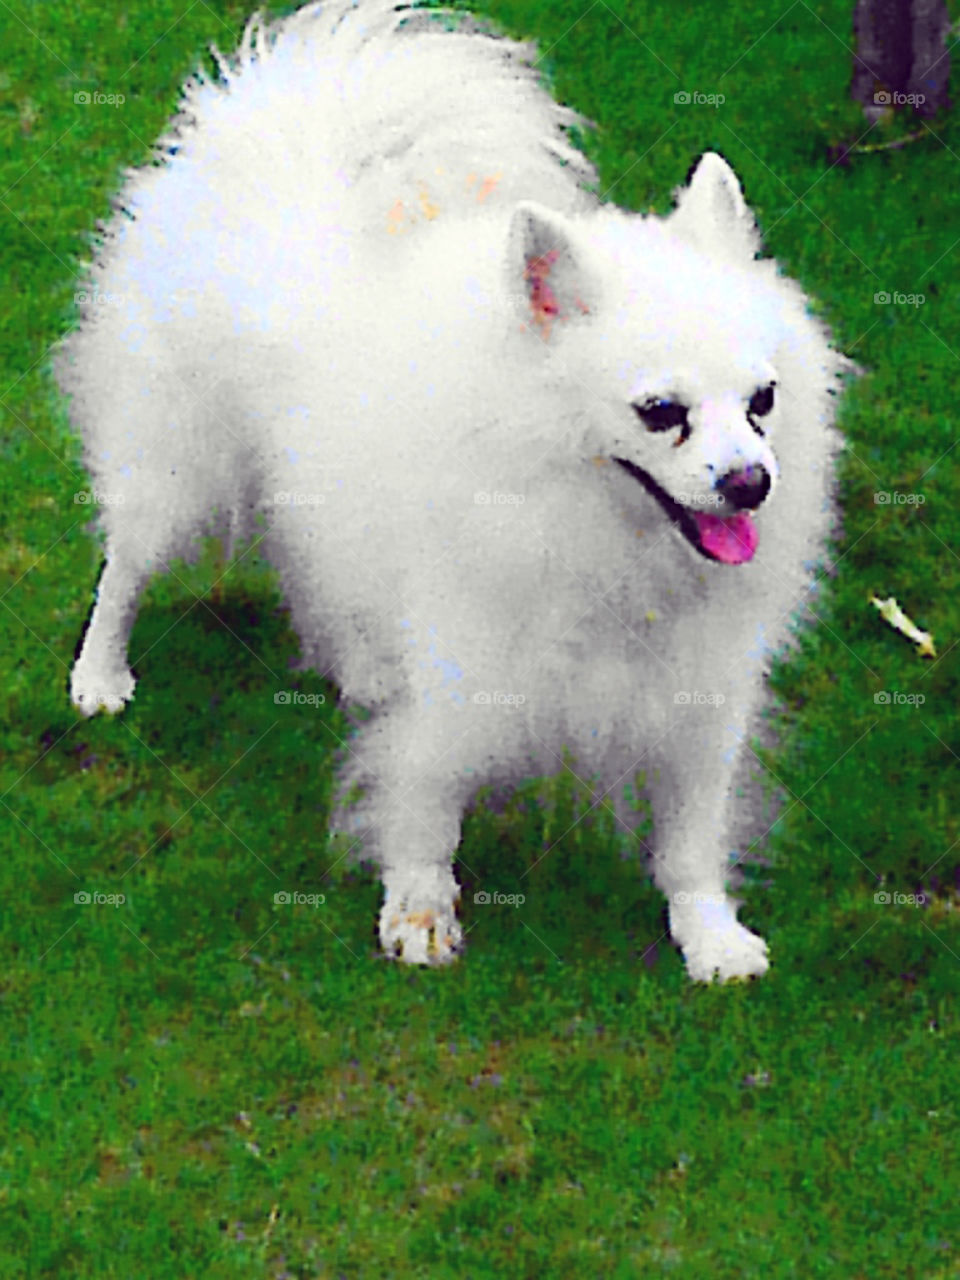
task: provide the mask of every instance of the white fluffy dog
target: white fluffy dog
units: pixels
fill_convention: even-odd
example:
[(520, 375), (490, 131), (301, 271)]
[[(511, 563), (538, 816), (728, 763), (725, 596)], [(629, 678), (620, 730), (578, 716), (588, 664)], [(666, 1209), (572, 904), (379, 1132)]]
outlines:
[(737, 753), (762, 698), (765, 654), (783, 642), (831, 523), (832, 393), (852, 364), (832, 349), (799, 288), (758, 257), (759, 237), (734, 173), (716, 153), (703, 155), (669, 218), (631, 215), (589, 194), (596, 174), (565, 133), (580, 120), (540, 88), (528, 46), (395, 10), (392, 0), (329, 0), (265, 29), (254, 19), (215, 82), (195, 77), (157, 165), (131, 173), (90, 272), (94, 295), (56, 363), (97, 489), (116, 498), (101, 510), (107, 558), (70, 690), (81, 711), (119, 710), (135, 691), (126, 648), (141, 587), (174, 557), (192, 555), (202, 533), (254, 534), (256, 514), (266, 515), (264, 549), (279, 572), (306, 662), (333, 676), (347, 700), (375, 712), (351, 747), (342, 779), (366, 782), (363, 827), (386, 886), (379, 933), (386, 953), (416, 963), (450, 961), (462, 943), (454, 860), (464, 812), (480, 784), (556, 772), (565, 745), (623, 811), (622, 784), (646, 770), (654, 812), (654, 876), (668, 898), (670, 931), (695, 979), (763, 974), (768, 964), (764, 941), (741, 925), (726, 889), (730, 789)]

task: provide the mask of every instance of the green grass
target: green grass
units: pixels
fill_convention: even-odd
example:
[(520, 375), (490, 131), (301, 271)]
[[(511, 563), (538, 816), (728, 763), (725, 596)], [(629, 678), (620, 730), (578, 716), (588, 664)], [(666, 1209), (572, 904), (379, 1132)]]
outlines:
[[(844, 406), (846, 537), (799, 656), (776, 677), (784, 745), (765, 757), (789, 795), (765, 851), (778, 862), (761, 889), (751, 872), (746, 919), (770, 939), (775, 967), (761, 984), (707, 989), (691, 986), (664, 934), (662, 899), (616, 849), (608, 818), (576, 823), (570, 779), (524, 790), (502, 813), (480, 807), (466, 825), (465, 860), (487, 884), (528, 895), (522, 909), (479, 909), (464, 884), (470, 956), (448, 972), (409, 971), (376, 958), (377, 881), (362, 869), (324, 878), (331, 749), (344, 729), (329, 687), (308, 673), (297, 686), (329, 697), (319, 710), (274, 707), (271, 692), (297, 650), (268, 569), (249, 559), (211, 603), (211, 559), (151, 587), (133, 634), (141, 685), (123, 717), (81, 721), (67, 704), (66, 677), (91, 599), (100, 554), (72, 497), (87, 481), (44, 365), (49, 344), (70, 325), (75, 259), (125, 164), (140, 163), (174, 106), (176, 88), (209, 39), (232, 47), (246, 12), (239, 4), (42, 5), (16, 0), (0, 8), (2, 167), (2, 600), (2, 878), (0, 1276), (180, 1279), (187, 1277), (625, 1277), (958, 1277), (957, 1225), (958, 890), (956, 725), (960, 521), (953, 417), (960, 336), (956, 281), (958, 123), (942, 119), (913, 144), (829, 169), (827, 147), (864, 129), (848, 97), (850, 8), (846, 0), (689, 7), (494, 3), (485, 9), (547, 47), (557, 92), (604, 126), (594, 154), (621, 205), (662, 210), (698, 153), (715, 146), (735, 165), (774, 255), (821, 301), (842, 346), (871, 371)], [(924, 662), (867, 602), (890, 594), (938, 641), (940, 659)], [(928, 895), (923, 909), (875, 903), (877, 886)], [(674, 107), (674, 91), (723, 92), (722, 108)], [(75, 107), (79, 88), (126, 95), (122, 108)], [(279, 889), (326, 893), (323, 907), (274, 905)], [(874, 306), (875, 291), (924, 293), (922, 307)], [(125, 894), (122, 906), (75, 906), (79, 890)], [(925, 505), (874, 504), (876, 490), (923, 494)], [(925, 696), (924, 704), (874, 702), (880, 689)], [(530, 877), (523, 871), (566, 832)]]

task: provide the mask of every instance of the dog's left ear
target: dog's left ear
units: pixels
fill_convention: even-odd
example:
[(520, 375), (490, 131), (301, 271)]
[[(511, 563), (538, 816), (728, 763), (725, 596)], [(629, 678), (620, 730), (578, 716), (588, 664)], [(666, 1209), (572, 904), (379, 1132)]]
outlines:
[(508, 232), (507, 267), (510, 294), (519, 294), (524, 303), (522, 319), (531, 330), (539, 332), (544, 341), (549, 341), (554, 325), (565, 326), (597, 310), (599, 305), (600, 286), (573, 226), (566, 217), (534, 201), (524, 200), (516, 205)]
[(669, 221), (670, 226), (682, 236), (701, 246), (752, 261), (761, 248), (761, 237), (754, 218), (745, 201), (740, 183), (731, 167), (717, 152), (706, 152), (693, 167), (686, 186), (677, 188), (674, 194), (677, 206)]

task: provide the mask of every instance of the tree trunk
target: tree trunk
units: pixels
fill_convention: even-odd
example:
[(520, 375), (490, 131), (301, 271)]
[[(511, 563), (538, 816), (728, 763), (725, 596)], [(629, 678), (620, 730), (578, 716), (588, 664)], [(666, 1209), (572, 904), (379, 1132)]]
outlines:
[(947, 95), (950, 65), (946, 42), (950, 29), (950, 20), (943, 0), (857, 0), (854, 15), (856, 48), (851, 95), (861, 103), (868, 119), (874, 120), (893, 109), (911, 109), (928, 118), (951, 105)]

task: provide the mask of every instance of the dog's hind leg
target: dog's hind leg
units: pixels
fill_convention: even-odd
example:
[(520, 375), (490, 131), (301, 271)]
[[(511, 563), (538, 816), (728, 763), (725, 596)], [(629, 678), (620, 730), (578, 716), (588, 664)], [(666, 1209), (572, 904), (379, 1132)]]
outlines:
[(79, 655), (71, 672), (70, 691), (72, 704), (86, 716), (91, 716), (102, 706), (111, 712), (120, 711), (133, 694), (135, 681), (128, 664), (127, 650), (130, 633), (136, 616), (138, 597), (152, 569), (144, 556), (132, 554), (129, 542), (108, 541), (106, 562), (97, 587), (97, 597)]

